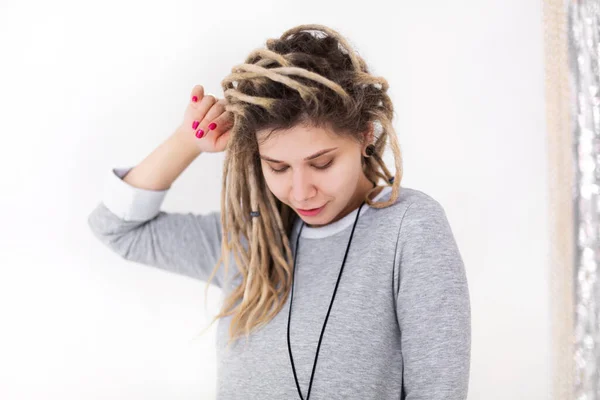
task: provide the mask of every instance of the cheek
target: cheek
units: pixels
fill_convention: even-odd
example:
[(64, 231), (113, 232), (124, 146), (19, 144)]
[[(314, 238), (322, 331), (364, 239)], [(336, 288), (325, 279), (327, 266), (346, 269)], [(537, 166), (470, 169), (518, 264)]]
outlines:
[(345, 164), (340, 163), (338, 166), (333, 168), (327, 175), (327, 179), (331, 182), (330, 185), (331, 187), (335, 187), (343, 191), (343, 188), (351, 187), (356, 184), (358, 173), (356, 169), (353, 165)]
[(279, 178), (275, 176), (271, 176), (269, 175), (263, 175), (267, 188), (271, 191), (273, 195), (281, 201), (286, 202), (285, 194), (286, 188), (285, 190), (286, 184), (284, 179)]
[(355, 188), (355, 183), (348, 180), (347, 175), (345, 178), (336, 180), (331, 186), (331, 197), (336, 197), (340, 201), (345, 201), (349, 197), (351, 197), (354, 192)]
[(331, 166), (333, 167), (325, 173), (321, 174), (315, 181), (315, 183), (320, 192), (329, 198), (344, 198), (353, 193), (356, 186), (356, 179), (353, 177), (356, 176), (356, 172), (352, 170), (346, 165)]

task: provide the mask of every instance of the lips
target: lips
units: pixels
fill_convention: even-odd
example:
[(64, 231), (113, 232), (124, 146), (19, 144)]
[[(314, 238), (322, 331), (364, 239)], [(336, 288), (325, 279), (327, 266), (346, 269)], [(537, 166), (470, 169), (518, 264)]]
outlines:
[(306, 210), (307, 209), (296, 209), (299, 214), (310, 217), (311, 216), (315, 216), (321, 213), (321, 212), (326, 205), (326, 204), (318, 208)]
[(314, 211), (322, 207), (323, 206), (309, 209), (302, 209), (296, 208), (300, 211), (304, 211), (308, 212), (310, 211)]

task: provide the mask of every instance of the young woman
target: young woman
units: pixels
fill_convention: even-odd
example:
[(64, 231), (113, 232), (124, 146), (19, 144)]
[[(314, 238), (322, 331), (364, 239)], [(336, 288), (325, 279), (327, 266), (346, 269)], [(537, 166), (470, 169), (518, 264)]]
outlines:
[[(300, 25), (265, 43), (267, 47), (255, 50), (223, 80), (224, 99), (204, 94), (203, 86), (194, 86), (182, 125), (150, 155), (134, 168), (113, 168), (107, 183), (105, 196), (89, 216), (89, 224), (96, 237), (125, 259), (211, 282), (222, 289), (224, 304), (217, 318), (218, 399), (310, 399), (362, 399), (455, 400), (466, 398), (470, 371), (471, 327), (469, 291), (463, 262), (442, 206), (425, 192), (400, 186), (402, 167), (400, 149), (392, 124), (393, 112), (386, 79), (371, 75), (364, 61), (336, 31), (321, 25)], [(164, 212), (159, 208), (172, 183), (200, 153), (225, 151), (220, 212), (201, 214)], [(395, 158), (395, 175), (391, 174), (381, 157), (388, 144)]]

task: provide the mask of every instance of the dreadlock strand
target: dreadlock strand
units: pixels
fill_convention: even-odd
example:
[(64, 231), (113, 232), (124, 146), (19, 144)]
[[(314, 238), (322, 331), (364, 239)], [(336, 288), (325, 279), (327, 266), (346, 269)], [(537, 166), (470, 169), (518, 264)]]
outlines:
[(246, 64), (251, 64), (258, 57), (263, 58), (254, 63), (261, 66), (266, 66), (263, 64), (269, 64), (273, 62), (277, 62), (282, 66), (289, 66), (290, 64), (288, 60), (283, 56), (271, 50), (262, 48), (259, 48), (252, 51), (247, 57), (245, 61)]
[(242, 93), (235, 89), (229, 89), (225, 91), (225, 97), (233, 97), (245, 102), (263, 107), (263, 108), (268, 109), (271, 107), (275, 100), (273, 99), (261, 97), (251, 96)]
[(345, 103), (349, 103), (351, 100), (351, 98), (345, 90), (338, 84), (320, 75), (302, 68), (294, 67), (281, 67), (277, 68), (271, 69), (283, 75), (295, 75), (315, 81), (329, 88), (335, 92), (343, 99)]

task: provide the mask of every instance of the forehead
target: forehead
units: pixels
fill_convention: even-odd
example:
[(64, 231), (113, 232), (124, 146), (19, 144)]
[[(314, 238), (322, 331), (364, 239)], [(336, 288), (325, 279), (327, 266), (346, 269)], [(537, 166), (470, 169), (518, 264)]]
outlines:
[(258, 144), (260, 153), (275, 157), (276, 156), (283, 157), (287, 155), (299, 154), (303, 154), (307, 151), (321, 149), (325, 147), (342, 147), (347, 146), (351, 143), (351, 139), (345, 136), (339, 135), (332, 131), (326, 128), (314, 127), (299, 126), (286, 130), (279, 130), (272, 133), (268, 131), (257, 131)]

